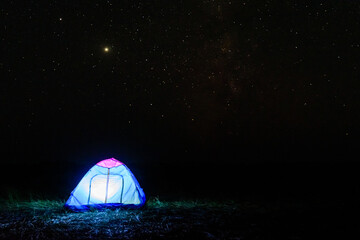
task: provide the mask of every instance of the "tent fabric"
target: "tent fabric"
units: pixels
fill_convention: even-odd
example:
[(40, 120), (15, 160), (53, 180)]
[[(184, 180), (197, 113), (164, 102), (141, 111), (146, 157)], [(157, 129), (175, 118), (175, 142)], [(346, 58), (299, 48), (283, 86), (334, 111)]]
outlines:
[(123, 163), (113, 158), (109, 159), (106, 159), (101, 161), (96, 164), (97, 165), (103, 167), (110, 168), (122, 165)]
[(91, 168), (85, 175), (73, 191), (65, 204), (66, 208), (76, 211), (86, 211), (92, 208), (98, 209), (103, 208), (132, 207), (136, 208), (144, 205), (146, 200), (144, 192), (135, 177), (127, 166), (121, 162), (113, 158), (107, 159), (101, 161)]

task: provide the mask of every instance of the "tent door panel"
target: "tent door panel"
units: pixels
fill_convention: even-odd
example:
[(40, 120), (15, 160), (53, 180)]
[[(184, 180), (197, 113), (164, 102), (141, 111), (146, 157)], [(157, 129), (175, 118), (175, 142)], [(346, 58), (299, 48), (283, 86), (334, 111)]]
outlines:
[(90, 184), (89, 203), (90, 204), (101, 204), (106, 202), (107, 203), (120, 203), (120, 201), (123, 189), (124, 181), (123, 182), (123, 177), (119, 175), (97, 175), (91, 180)]
[(124, 185), (124, 180), (122, 176), (118, 175), (110, 175), (109, 178), (108, 190), (107, 199), (107, 203), (121, 203), (122, 194)]

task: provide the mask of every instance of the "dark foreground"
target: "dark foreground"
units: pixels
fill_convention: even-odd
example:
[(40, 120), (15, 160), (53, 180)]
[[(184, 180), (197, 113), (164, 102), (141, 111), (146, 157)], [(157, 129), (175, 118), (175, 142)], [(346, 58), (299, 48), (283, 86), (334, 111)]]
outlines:
[(0, 218), (0, 239), (7, 239), (302, 239), (336, 237), (342, 238), (353, 236), (354, 230), (359, 228), (358, 221), (352, 219), (354, 205), (335, 200), (326, 202), (319, 200), (288, 200), (269, 202), (254, 201), (234, 202), (230, 201), (218, 202), (200, 200), (192, 201), (165, 202), (156, 198), (149, 201), (144, 209), (136, 210), (116, 210), (96, 211), (84, 213), (72, 213), (64, 210), (62, 201), (41, 200), (25, 202), (10, 201), (2, 202)]

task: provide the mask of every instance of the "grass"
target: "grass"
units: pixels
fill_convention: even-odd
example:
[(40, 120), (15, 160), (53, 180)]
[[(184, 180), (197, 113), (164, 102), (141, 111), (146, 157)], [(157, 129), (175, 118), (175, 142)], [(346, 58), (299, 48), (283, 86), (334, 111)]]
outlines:
[[(137, 209), (128, 210), (118, 209), (114, 210), (94, 211), (82, 213), (74, 213), (63, 209), (64, 201), (54, 200), (45, 200), (17, 201), (13, 199), (7, 201), (3, 201), (0, 208), (0, 238), (35, 239), (61, 239), (65, 238), (78, 239), (130, 239), (139, 238), (143, 239), (164, 238), (179, 239), (193, 237), (204, 238), (215, 237), (216, 228), (207, 225), (224, 224), (220, 222), (226, 221), (227, 215), (233, 215), (238, 212), (240, 206), (232, 202), (221, 203), (213, 201), (196, 200), (194, 201), (162, 201), (157, 197), (149, 200), (143, 209)], [(230, 237), (231, 232), (222, 231), (217, 233), (224, 237)]]
[[(143, 209), (122, 210), (124, 209), (96, 211), (81, 213), (69, 212), (63, 208), (64, 201), (58, 200), (42, 200), (20, 201), (10, 199), (1, 201), (0, 210), (0, 239), (273, 239), (308, 239), (311, 229), (317, 229), (318, 233), (330, 226), (339, 228), (339, 224), (332, 225), (326, 218), (314, 222), (311, 218), (321, 217), (322, 212), (310, 211), (316, 209), (304, 203), (298, 202), (265, 203), (237, 202), (230, 201), (222, 202), (208, 200), (162, 201), (157, 197), (149, 200)], [(337, 210), (332, 206), (327, 207), (332, 210), (332, 215)]]

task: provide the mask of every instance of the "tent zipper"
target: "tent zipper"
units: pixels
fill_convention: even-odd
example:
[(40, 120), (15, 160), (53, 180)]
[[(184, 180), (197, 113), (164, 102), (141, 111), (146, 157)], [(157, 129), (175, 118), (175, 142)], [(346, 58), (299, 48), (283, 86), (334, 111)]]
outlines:
[(110, 172), (110, 168), (108, 168), (107, 178), (106, 191), (105, 199), (105, 203), (107, 203), (108, 191), (109, 177)]

